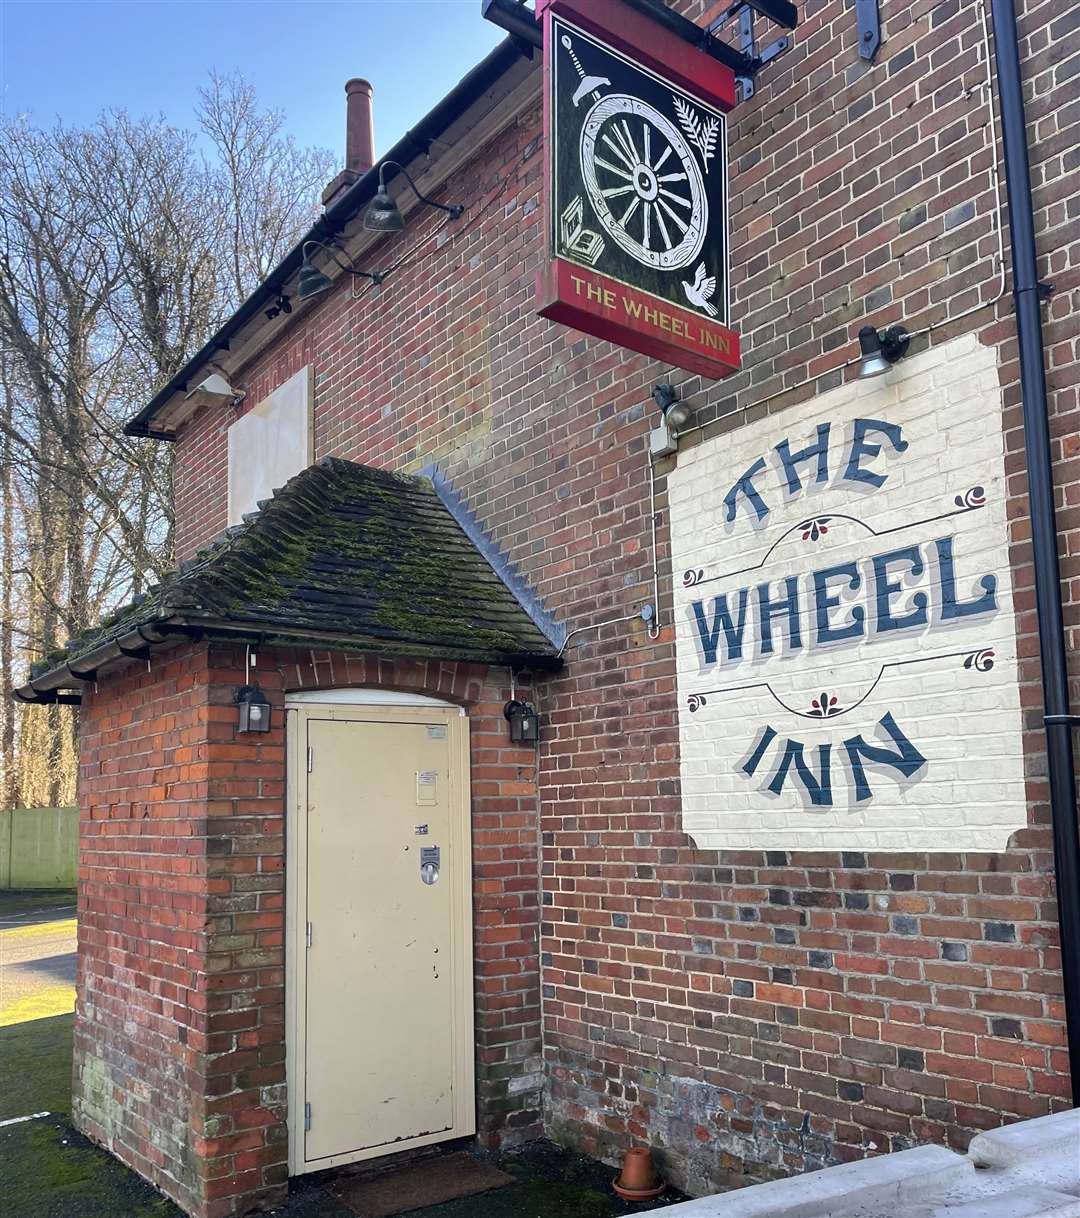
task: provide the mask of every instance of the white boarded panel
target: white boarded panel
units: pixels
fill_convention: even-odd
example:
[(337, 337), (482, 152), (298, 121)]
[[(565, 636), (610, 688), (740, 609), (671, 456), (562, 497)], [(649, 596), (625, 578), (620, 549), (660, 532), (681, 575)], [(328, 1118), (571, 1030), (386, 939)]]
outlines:
[(231, 426), (228, 431), (228, 522), (230, 526), (239, 523), (245, 513), (255, 511), (259, 500), (265, 499), (313, 462), (312, 394), (312, 370), (309, 364), (295, 374)]

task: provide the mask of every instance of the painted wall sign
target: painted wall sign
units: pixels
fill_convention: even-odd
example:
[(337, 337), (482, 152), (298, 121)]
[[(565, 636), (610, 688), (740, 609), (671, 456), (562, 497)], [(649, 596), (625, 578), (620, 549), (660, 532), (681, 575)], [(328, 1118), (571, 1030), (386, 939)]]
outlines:
[(1026, 820), (1020, 705), (1007, 526), (1000, 397), (994, 354), (971, 336), (906, 361), (882, 381), (857, 382), (681, 453), (670, 487), (675, 571), (684, 825), (700, 846), (817, 849), (999, 849)]
[(730, 70), (617, 0), (540, 0), (536, 10), (544, 25), (547, 219), (551, 258), (537, 280), (541, 315), (704, 375), (718, 378), (739, 367), (739, 338), (728, 326), (727, 171), (725, 113), (734, 104), (734, 79)]

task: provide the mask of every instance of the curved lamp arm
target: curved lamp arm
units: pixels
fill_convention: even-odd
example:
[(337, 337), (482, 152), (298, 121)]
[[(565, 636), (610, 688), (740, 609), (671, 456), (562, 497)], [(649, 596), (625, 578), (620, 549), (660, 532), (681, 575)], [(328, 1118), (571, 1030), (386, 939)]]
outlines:
[(388, 167), (392, 167), (403, 175), (419, 200), (426, 205), (446, 211), (452, 220), (460, 217), (464, 211), (464, 205), (446, 205), (438, 202), (422, 194), (409, 174), (400, 163), (390, 160), (380, 162), (379, 171), (378, 187), (380, 192), (385, 192), (386, 187), (385, 178), (385, 172)]
[(317, 240), (312, 239), (304, 242), (302, 249), (302, 261), (307, 262), (309, 258), (308, 247), (316, 247), (323, 250), (339, 268), (356, 277), (365, 277), (377, 284), (381, 284), (384, 280), (383, 272), (371, 272), (359, 269), (354, 266), (347, 265), (338, 258), (335, 248)]

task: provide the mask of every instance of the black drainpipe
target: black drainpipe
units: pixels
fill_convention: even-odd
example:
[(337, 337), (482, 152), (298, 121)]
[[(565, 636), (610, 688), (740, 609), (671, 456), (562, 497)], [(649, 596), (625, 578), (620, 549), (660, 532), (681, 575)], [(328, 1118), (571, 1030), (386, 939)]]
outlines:
[(1074, 1106), (1080, 1106), (1080, 841), (1071, 731), (1080, 721), (1070, 710), (1044, 366), (1040, 300), (1016, 18), (1013, 0), (991, 0), (998, 83), (1002, 122), (1021, 379), (1022, 398), (1044, 704), (1066, 1025)]

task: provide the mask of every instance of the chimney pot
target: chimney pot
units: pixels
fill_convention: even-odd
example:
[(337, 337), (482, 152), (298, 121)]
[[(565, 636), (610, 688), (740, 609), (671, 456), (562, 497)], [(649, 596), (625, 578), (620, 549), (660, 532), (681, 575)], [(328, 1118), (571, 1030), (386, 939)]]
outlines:
[(346, 168), (359, 176), (368, 171), (374, 163), (374, 142), (372, 101), (373, 87), (367, 80), (355, 78), (348, 81), (345, 86), (347, 99)]
[(366, 79), (354, 78), (345, 83), (346, 103), (346, 145), (345, 166), (325, 188), (322, 194), (322, 200), (325, 207), (330, 207), (358, 178), (371, 169), (374, 163), (374, 144), (372, 98), (373, 87)]

